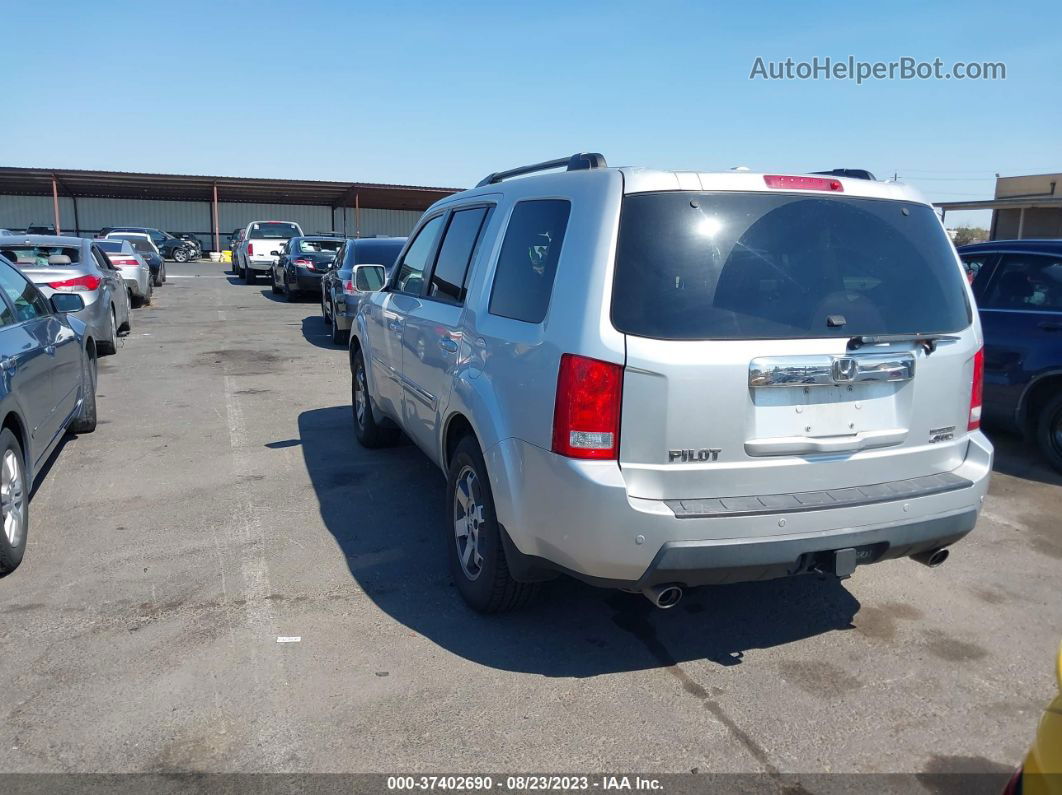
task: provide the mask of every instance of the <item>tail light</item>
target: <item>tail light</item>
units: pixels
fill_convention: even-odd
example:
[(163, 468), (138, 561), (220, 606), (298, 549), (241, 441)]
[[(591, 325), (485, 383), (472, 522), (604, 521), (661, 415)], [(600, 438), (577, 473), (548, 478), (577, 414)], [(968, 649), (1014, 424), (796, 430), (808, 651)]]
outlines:
[(354, 295), (358, 292), (355, 287), (352, 278), (347, 280), (343, 281), (342, 288), (344, 293), (348, 295)]
[(86, 291), (94, 291), (100, 286), (101, 280), (98, 276), (89, 275), (56, 282), (47, 283), (47, 286), (57, 291), (67, 292)]
[(248, 243), (247, 246), (247, 251), (248, 255), (253, 255), (254, 251), (252, 243)]
[(114, 258), (110, 260), (115, 267), (137, 267), (138, 265), (137, 261), (132, 258)]
[(621, 365), (565, 353), (561, 358), (558, 377), (553, 429), (552, 450), (567, 457), (591, 459), (617, 459), (618, 450), (623, 371)]
[(765, 175), (764, 180), (768, 188), (785, 189), (814, 190), (833, 192), (843, 192), (843, 186), (840, 180), (820, 177), (775, 175)]
[(975, 430), (980, 427), (982, 410), (984, 369), (984, 349), (980, 348), (974, 358), (974, 364), (970, 403), (968, 430)]
[(314, 268), (314, 263), (311, 259), (299, 258), (292, 261), (294, 265), (307, 267)]

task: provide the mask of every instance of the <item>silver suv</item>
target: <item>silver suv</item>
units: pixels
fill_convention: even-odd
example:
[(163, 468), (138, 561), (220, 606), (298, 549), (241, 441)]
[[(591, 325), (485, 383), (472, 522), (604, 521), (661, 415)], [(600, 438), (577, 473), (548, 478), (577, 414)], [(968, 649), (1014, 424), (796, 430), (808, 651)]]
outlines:
[(476, 188), (445, 198), (424, 213), (384, 287), (360, 302), (349, 346), (356, 435), (366, 448), (390, 443), (403, 430), (447, 475), (447, 548), (454, 580), (468, 603), (482, 611), (503, 611), (525, 602), (539, 582), (563, 572), (596, 585), (642, 592), (661, 608), (675, 605), (685, 587), (817, 573), (846, 577), (859, 565), (905, 556), (935, 567), (973, 527), (988, 486), (993, 449), (980, 430), (983, 337), (961, 264), (933, 209), (917, 192), (903, 185), (842, 176), (675, 172), (609, 167), (595, 153), (489, 175)]

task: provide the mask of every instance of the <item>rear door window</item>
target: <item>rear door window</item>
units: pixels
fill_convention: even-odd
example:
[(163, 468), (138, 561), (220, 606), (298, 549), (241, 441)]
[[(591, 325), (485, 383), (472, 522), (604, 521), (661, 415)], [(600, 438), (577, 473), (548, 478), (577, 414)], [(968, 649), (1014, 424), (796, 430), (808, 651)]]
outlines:
[(463, 302), (465, 278), (487, 211), (486, 206), (455, 211), (452, 215), (441, 244), (430, 282), (428, 296), (450, 303), (459, 304)]
[(996, 274), (981, 305), (986, 308), (1034, 311), (1062, 311), (1062, 257), (1036, 254), (1005, 254), (996, 270)]
[(633, 335), (662, 339), (766, 339), (844, 337), (860, 335), (956, 332), (966, 327), (973, 319), (952, 245), (930, 207), (915, 203), (862, 198), (818, 197), (799, 194), (666, 192), (627, 195), (622, 206), (613, 290), (612, 319), (616, 329)]
[(489, 313), (530, 323), (540, 323), (544, 319), (551, 297), (557, 266), (572, 205), (567, 200), (525, 200), (515, 206), (509, 221), (496, 269), (489, 306)]

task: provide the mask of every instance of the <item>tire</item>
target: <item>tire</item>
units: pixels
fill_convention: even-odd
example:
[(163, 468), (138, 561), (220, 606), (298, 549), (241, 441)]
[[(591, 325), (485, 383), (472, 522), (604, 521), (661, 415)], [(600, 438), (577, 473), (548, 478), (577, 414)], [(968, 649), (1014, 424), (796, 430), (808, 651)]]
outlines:
[(110, 311), (110, 322), (106, 341), (100, 341), (98, 348), (101, 355), (114, 355), (117, 351), (117, 335), (116, 312), (112, 304)]
[(188, 262), (190, 258), (187, 250), (182, 247), (179, 247), (173, 250), (173, 259), (175, 262), (182, 263)]
[(160, 268), (160, 279), (163, 284), (167, 281), (167, 277), (165, 265), (164, 261)]
[(0, 576), (9, 574), (21, 564), (24, 555), (29, 526), (29, 502), (30, 484), (26, 484), (26, 475), (23, 452), (18, 440), (10, 429), (4, 428), (0, 433), (0, 515)]
[(137, 309), (141, 308), (145, 303), (144, 297), (135, 295), (130, 290), (128, 294), (130, 306), (133, 309)]
[(343, 345), (348, 339), (348, 331), (340, 329), (333, 313), (329, 319), (331, 338), (332, 343), (336, 345)]
[(275, 272), (271, 268), (270, 273), (270, 281), (271, 293), (274, 295), (279, 295), (281, 291), (276, 282)]
[(478, 443), (473, 436), (465, 436), (458, 444), (449, 464), (447, 483), (446, 518), (445, 523), (449, 565), (454, 582), (467, 604), (479, 613), (506, 613), (524, 606), (538, 591), (538, 583), (521, 583), (512, 578), (505, 555), (486, 468)]
[(283, 290), (285, 301), (288, 303), (294, 303), (297, 301), (298, 295), (297, 291), (292, 289), (290, 285), (285, 280), (283, 283)]
[(152, 277), (152, 285), (156, 287), (161, 286), (162, 282), (162, 272), (161, 267)]
[[(377, 421), (373, 413), (371, 397), (368, 391), (363, 354), (359, 350), (355, 355), (352, 376), (352, 411), (356, 437), (361, 446), (372, 449), (393, 445), (398, 440), (399, 432), (397, 428), (382, 427)], [(363, 401), (360, 407), (361, 411), (359, 415), (359, 397)]]
[(147, 306), (152, 303), (153, 293), (153, 284), (149, 279), (148, 286), (148, 290), (146, 295), (143, 299), (143, 306)]
[(1062, 392), (1048, 401), (1041, 411), (1036, 424), (1036, 440), (1041, 452), (1051, 466), (1058, 471), (1062, 472)]
[(93, 432), (97, 425), (96, 387), (97, 383), (97, 359), (86, 351), (82, 364), (82, 371), (83, 401), (81, 411), (78, 416), (70, 423), (70, 430), (76, 434), (84, 434)]
[(256, 275), (252, 268), (248, 265), (242, 269), (243, 281), (244, 279), (245, 284), (251, 285), (255, 283), (256, 279)]
[(131, 332), (132, 322), (132, 316), (131, 312), (127, 312), (127, 318), (125, 322), (119, 326), (118, 331), (123, 334), (127, 334)]

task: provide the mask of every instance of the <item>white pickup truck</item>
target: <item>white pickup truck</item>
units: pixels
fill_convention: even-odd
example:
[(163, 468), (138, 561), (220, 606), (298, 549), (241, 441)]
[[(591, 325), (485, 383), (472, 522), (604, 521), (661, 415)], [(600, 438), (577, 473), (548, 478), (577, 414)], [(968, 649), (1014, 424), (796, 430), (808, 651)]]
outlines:
[(235, 267), (238, 274), (248, 284), (254, 283), (257, 271), (267, 272), (272, 270), (272, 265), (279, 259), (276, 254), (290, 238), (303, 236), (302, 228), (296, 222), (282, 221), (256, 221), (249, 224), (236, 250)]

